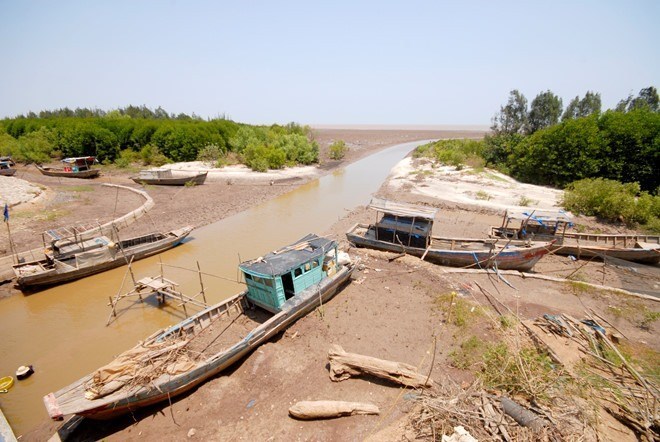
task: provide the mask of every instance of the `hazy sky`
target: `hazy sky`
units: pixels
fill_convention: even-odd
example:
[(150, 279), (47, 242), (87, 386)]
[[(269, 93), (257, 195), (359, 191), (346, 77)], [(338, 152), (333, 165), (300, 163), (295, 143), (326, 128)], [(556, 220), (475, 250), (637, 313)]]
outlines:
[(169, 1), (111, 0), (59, 1), (0, 0), (0, 39), (2, 43), (0, 75), (0, 117), (47, 109), (85, 107), (108, 110), (133, 104), (209, 117), (225, 114), (237, 121), (253, 123), (359, 124), (488, 124), (513, 89), (518, 89), (531, 101), (539, 92), (550, 89), (568, 104), (569, 100), (590, 90), (601, 93), (604, 108), (614, 107), (619, 100), (648, 86), (660, 87), (660, 1), (387, 1)]

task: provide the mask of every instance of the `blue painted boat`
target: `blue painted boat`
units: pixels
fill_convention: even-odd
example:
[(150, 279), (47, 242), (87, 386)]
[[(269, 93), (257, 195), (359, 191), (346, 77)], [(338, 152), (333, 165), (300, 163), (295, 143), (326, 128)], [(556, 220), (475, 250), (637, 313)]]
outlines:
[(247, 286), (246, 290), (202, 311), (163, 331), (159, 331), (97, 371), (58, 391), (44, 397), (44, 403), (51, 418), (56, 419), (72, 414), (98, 419), (108, 419), (145, 406), (168, 400), (189, 390), (219, 373), (317, 307), (320, 303), (328, 301), (349, 279), (355, 267), (348, 261), (344, 261), (335, 241), (309, 234), (295, 243), (254, 260), (244, 262), (239, 266)]

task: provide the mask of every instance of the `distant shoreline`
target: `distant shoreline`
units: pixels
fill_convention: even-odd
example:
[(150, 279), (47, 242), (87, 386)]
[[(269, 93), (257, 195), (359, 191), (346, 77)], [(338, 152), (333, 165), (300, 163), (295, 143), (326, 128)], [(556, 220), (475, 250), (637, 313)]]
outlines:
[(458, 124), (452, 125), (426, 125), (404, 124), (319, 124), (309, 124), (310, 128), (317, 129), (336, 130), (341, 129), (364, 130), (408, 130), (412, 131), (427, 130), (460, 130), (489, 131), (490, 127), (488, 125), (466, 124), (462, 125)]

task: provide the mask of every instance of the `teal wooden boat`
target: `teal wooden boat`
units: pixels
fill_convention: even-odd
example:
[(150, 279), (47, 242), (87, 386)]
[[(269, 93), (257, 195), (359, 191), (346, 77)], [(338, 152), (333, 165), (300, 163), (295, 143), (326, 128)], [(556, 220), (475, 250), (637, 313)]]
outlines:
[(107, 419), (152, 404), (167, 400), (185, 392), (219, 373), (333, 296), (349, 280), (354, 268), (346, 254), (339, 252), (337, 242), (311, 234), (293, 244), (254, 260), (243, 262), (239, 267), (245, 279), (247, 289), (163, 331), (159, 331), (97, 371), (58, 391), (43, 397), (50, 418), (57, 419), (72, 414), (98, 419)]

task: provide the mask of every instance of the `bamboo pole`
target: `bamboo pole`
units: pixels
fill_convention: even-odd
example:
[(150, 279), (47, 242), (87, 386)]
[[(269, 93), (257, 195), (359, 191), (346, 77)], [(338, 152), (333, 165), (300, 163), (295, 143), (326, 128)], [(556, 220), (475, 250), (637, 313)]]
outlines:
[(205, 289), (203, 284), (201, 268), (199, 262), (200, 261), (196, 261), (198, 272), (201, 289), (201, 293), (205, 304), (207, 304), (207, 302), (205, 294)]
[[(635, 292), (631, 292), (623, 289), (584, 282), (579, 283), (600, 290), (606, 290), (621, 294), (658, 302), (660, 302), (660, 298)], [(545, 280), (555, 282), (566, 283), (577, 282), (575, 281), (551, 276), (532, 273), (521, 272), (513, 270), (499, 270), (502, 274), (518, 276), (522, 278), (529, 278)], [(443, 269), (443, 273), (461, 273), (484, 274), (489, 273), (485, 270), (479, 269), (471, 269), (457, 268), (455, 269)]]

